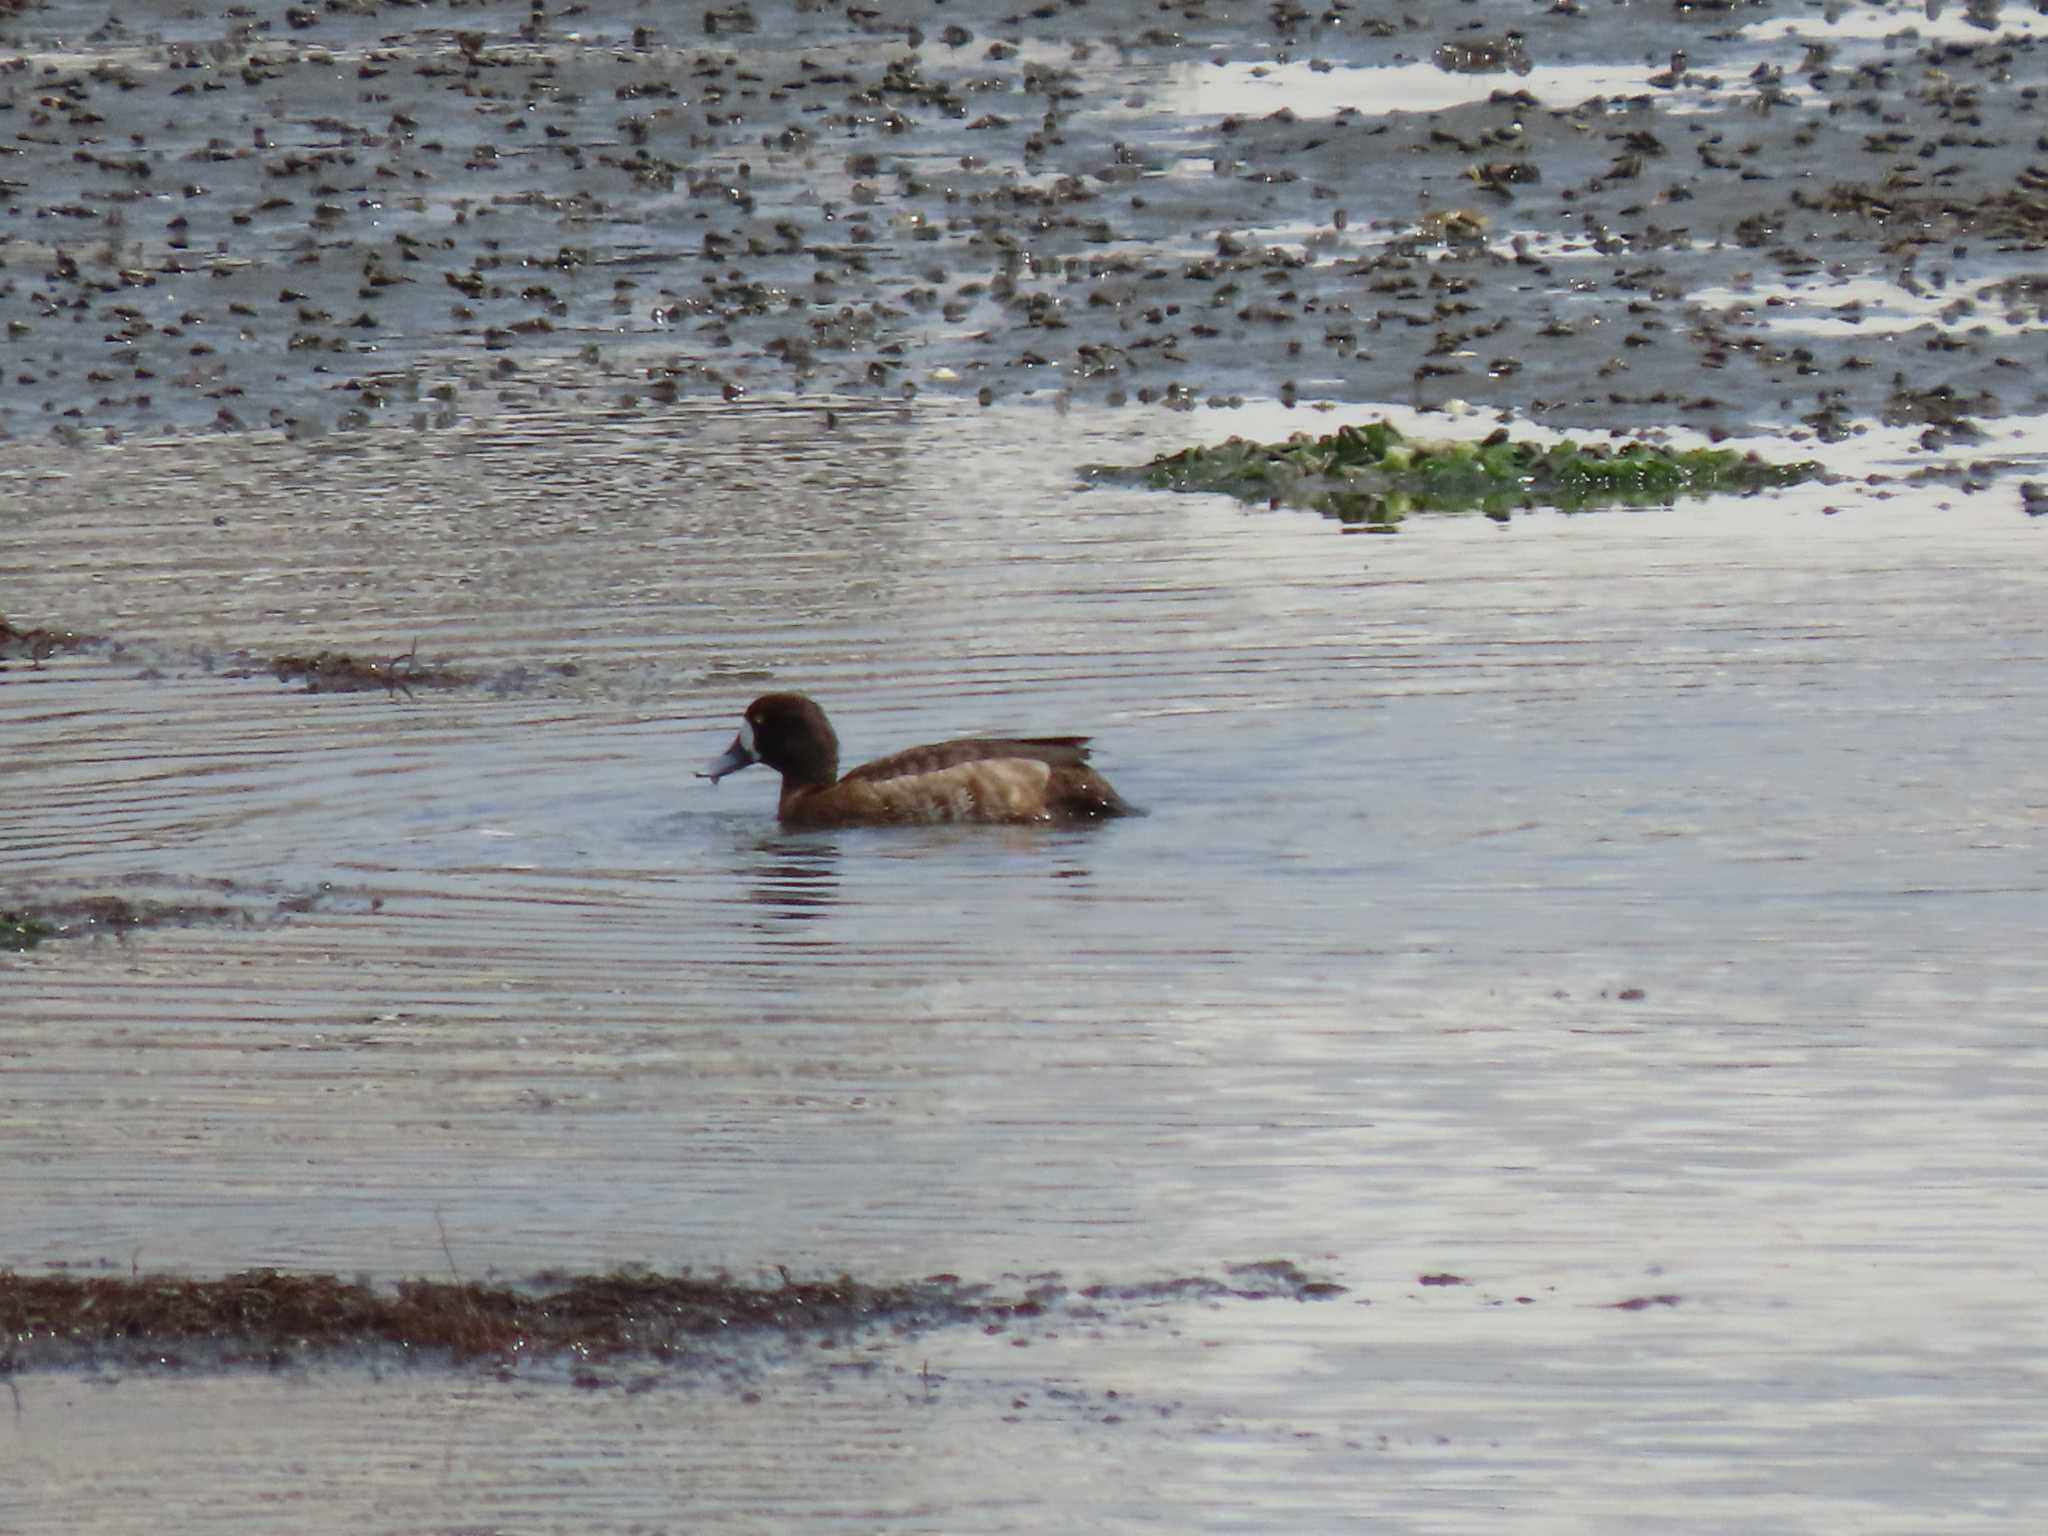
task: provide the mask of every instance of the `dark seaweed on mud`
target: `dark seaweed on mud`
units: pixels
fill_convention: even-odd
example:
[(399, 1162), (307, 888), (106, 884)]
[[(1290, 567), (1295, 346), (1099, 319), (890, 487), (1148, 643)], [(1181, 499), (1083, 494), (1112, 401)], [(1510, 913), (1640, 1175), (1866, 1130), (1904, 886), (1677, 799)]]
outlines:
[(586, 1357), (675, 1354), (697, 1340), (747, 1331), (816, 1334), (881, 1323), (907, 1327), (980, 1319), (995, 1309), (944, 1285), (869, 1286), (845, 1278), (756, 1288), (719, 1278), (629, 1272), (568, 1278), (526, 1289), (459, 1281), (407, 1280), (390, 1290), (329, 1275), (257, 1270), (217, 1278), (25, 1276), (0, 1272), (0, 1325), (15, 1369), (114, 1356), (175, 1364), (266, 1362), (381, 1345), (456, 1361), (572, 1351)]
[[(719, 1340), (761, 1337), (822, 1341), (873, 1328), (905, 1333), (969, 1324), (995, 1329), (1043, 1315), (1068, 1299), (1067, 1289), (1046, 1277), (1007, 1298), (947, 1275), (901, 1283), (794, 1279), (784, 1270), (774, 1286), (749, 1285), (726, 1277), (625, 1270), (599, 1275), (543, 1274), (524, 1287), (412, 1278), (387, 1288), (327, 1275), (260, 1269), (220, 1277), (25, 1275), (0, 1270), (0, 1372), (119, 1360), (164, 1366), (269, 1365), (377, 1348), (450, 1363), (570, 1355), (579, 1359), (680, 1358)], [(1199, 1277), (1129, 1290), (1129, 1296), (1155, 1300), (1215, 1297), (1320, 1299), (1342, 1291), (1278, 1262), (1234, 1269), (1230, 1285)], [(1092, 1299), (1121, 1294), (1099, 1286), (1083, 1293)]]

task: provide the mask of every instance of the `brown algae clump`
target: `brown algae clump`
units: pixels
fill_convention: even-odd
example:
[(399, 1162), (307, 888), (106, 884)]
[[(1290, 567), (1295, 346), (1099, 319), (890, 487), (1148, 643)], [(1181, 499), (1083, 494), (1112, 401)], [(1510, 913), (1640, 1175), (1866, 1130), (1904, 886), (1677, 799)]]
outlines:
[(1279, 444), (1237, 439), (1160, 456), (1137, 469), (1099, 466), (1087, 471), (1091, 478), (1182, 491), (1222, 492), (1246, 501), (1311, 508), (1350, 523), (1392, 526), (1411, 511), (1480, 512), (1504, 522), (1513, 509), (1549, 506), (1570, 512), (1600, 506), (1667, 506), (1683, 496), (1754, 492), (1819, 478), (1824, 472), (1817, 462), (1770, 463), (1753, 454), (1710, 448), (1679, 450), (1634, 440), (1616, 445), (1563, 441), (1551, 444), (1512, 440), (1504, 428), (1479, 441), (1411, 439), (1381, 419), (1362, 426), (1345, 426), (1319, 437), (1299, 433)]

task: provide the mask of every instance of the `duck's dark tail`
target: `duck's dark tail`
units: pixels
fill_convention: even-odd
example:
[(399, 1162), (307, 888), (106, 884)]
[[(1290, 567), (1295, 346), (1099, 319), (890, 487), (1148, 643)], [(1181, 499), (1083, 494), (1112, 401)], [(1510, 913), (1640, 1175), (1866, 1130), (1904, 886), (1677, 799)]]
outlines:
[(1048, 787), (1053, 812), (1056, 817), (1070, 821), (1092, 821), (1142, 813), (1126, 801), (1102, 775), (1084, 763), (1056, 767)]

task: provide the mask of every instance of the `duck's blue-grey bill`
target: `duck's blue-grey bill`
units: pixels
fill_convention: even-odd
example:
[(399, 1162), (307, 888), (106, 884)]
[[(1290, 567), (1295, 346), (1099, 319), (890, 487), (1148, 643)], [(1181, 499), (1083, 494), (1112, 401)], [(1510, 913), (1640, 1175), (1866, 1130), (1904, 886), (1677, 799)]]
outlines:
[(757, 757), (748, 749), (741, 738), (737, 736), (726, 752), (699, 771), (697, 776), (708, 779), (715, 785), (721, 778), (753, 764), (758, 761)]

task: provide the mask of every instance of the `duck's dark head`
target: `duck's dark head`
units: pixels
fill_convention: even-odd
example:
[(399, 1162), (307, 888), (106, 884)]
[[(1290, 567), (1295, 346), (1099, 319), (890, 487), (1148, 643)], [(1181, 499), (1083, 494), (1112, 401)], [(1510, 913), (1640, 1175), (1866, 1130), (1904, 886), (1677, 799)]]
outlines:
[(789, 784), (829, 785), (838, 778), (838, 742), (824, 711), (809, 697), (793, 693), (774, 693), (758, 697), (744, 711), (741, 727), (727, 751), (698, 774), (713, 781), (758, 762), (777, 770)]

